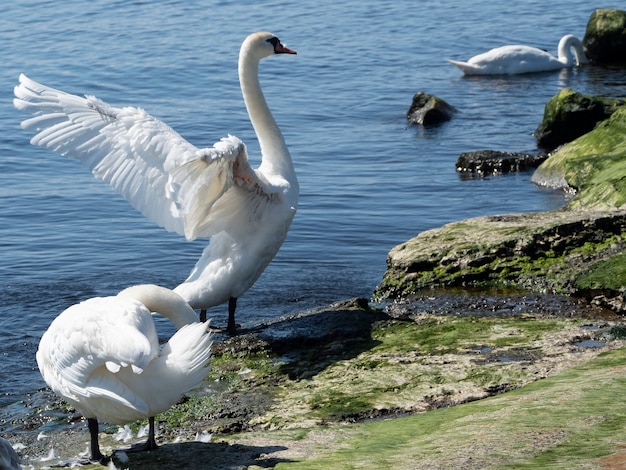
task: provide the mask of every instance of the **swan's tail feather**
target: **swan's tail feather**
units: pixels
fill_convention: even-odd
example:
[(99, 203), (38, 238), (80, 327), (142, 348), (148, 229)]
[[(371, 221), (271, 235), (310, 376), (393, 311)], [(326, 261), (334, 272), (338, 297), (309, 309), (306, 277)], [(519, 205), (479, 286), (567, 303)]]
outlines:
[(164, 347), (161, 356), (165, 362), (170, 375), (177, 381), (177, 388), (185, 393), (201, 384), (208, 374), (210, 370), (209, 360), (211, 355), (212, 333), (208, 331), (208, 322), (204, 323), (195, 323), (184, 326), (175, 333)]
[(453, 59), (446, 59), (448, 62), (460, 69), (463, 73), (468, 74), (470, 74), (475, 71), (476, 67), (466, 62), (451, 60)]

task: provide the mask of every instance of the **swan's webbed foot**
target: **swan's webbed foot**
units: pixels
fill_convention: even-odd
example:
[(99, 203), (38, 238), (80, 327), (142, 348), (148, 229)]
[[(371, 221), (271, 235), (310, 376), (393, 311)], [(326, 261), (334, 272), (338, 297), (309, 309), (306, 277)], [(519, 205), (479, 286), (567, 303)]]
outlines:
[(107, 465), (111, 458), (103, 454), (100, 450), (98, 439), (98, 423), (96, 418), (87, 418), (87, 421), (90, 434), (90, 458), (83, 457), (74, 459), (56, 464), (54, 467), (68, 467), (81, 466), (95, 464)]
[(159, 447), (154, 438), (150, 439), (150, 437), (146, 442), (132, 445), (129, 449), (119, 449), (122, 451), (128, 453), (133, 453), (149, 451), (155, 450)]
[(132, 453), (156, 450), (158, 446), (155, 439), (155, 428), (154, 417), (149, 417), (149, 427), (148, 438), (146, 442), (140, 444), (136, 444), (132, 445), (129, 449), (121, 449), (119, 450), (128, 453)]
[(230, 336), (235, 336), (239, 334), (239, 330), (238, 330), (241, 326), (240, 324), (236, 324), (232, 329), (227, 326), (226, 327), (220, 326), (214, 326), (212, 325), (208, 328), (211, 332), (228, 334)]
[(229, 324), (226, 329), (226, 333), (230, 336), (237, 336), (239, 333), (238, 328), (242, 325), (236, 324), (232, 325), (232, 326)]

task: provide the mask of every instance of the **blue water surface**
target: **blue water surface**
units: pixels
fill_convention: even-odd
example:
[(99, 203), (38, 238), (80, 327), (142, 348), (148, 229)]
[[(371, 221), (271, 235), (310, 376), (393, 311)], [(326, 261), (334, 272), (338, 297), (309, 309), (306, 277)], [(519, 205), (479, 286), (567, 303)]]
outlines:
[[(461, 180), (454, 167), (461, 152), (483, 149), (537, 152), (532, 133), (540, 122), (546, 101), (565, 86), (584, 93), (623, 97), (626, 80), (623, 69), (590, 67), (517, 77), (466, 78), (444, 58), (462, 59), (506, 43), (524, 43), (555, 52), (560, 37), (571, 32), (581, 38), (593, 8), (587, 0), (525, 1), (349, 1), (305, 0), (296, 2), (222, 1), (28, 1), (7, 3), (0, 18), (0, 255), (0, 407), (10, 404), (45, 385), (37, 372), (35, 353), (40, 336), (55, 316), (69, 305), (92, 296), (113, 294), (130, 285), (149, 282), (173, 287), (186, 278), (207, 240), (188, 242), (145, 219), (103, 183), (96, 181), (82, 165), (28, 144), (30, 136), (18, 127), (23, 116), (12, 107), (12, 91), (20, 71), (45, 84), (74, 93), (95, 95), (115, 105), (138, 105), (170, 125), (196, 146), (209, 146), (230, 132), (246, 141), (252, 161), (258, 163), (259, 150), (241, 98), (237, 77), (238, 46), (251, 31), (270, 30), (299, 55), (279, 56), (262, 62), (261, 77), (266, 96), (290, 148), (300, 180), (301, 196), (298, 212), (284, 247), (253, 288), (238, 301), (238, 320), (245, 325), (355, 296), (369, 296), (383, 275), (388, 250), (418, 233), (457, 220), (480, 215), (558, 209), (564, 202), (564, 194), (532, 186), (530, 173), (503, 175), (480, 180)], [(451, 122), (431, 129), (408, 127), (405, 116), (414, 92), (437, 94), (461, 111)], [(208, 313), (218, 325), (225, 323), (226, 309), (223, 305)]]

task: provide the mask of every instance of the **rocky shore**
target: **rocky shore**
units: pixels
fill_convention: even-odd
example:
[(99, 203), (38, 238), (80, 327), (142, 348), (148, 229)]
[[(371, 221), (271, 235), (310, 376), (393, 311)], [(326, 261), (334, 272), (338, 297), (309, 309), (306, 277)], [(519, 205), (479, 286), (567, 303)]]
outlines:
[[(522, 291), (447, 290), (375, 307), (362, 298), (279, 319), (242, 332), (237, 338), (223, 338), (216, 343), (213, 370), (206, 387), (158, 418), (160, 449), (146, 454), (115, 453), (113, 461), (116, 468), (171, 468), (175, 465), (191, 468), (239, 469), (244, 468), (286, 468), (342, 448), (340, 437), (368, 423), (401, 421), (434, 410), (494, 397), (591, 361), (602, 353), (623, 348), (626, 332), (620, 317), (607, 310), (567, 296), (530, 294)], [(88, 434), (84, 423), (61, 403), (52, 401), (46, 410), (33, 408), (22, 424), (24, 431), (7, 436), (14, 443), (24, 445), (20, 453), (27, 468), (44, 468), (87, 451)], [(122, 436), (135, 436), (125, 443), (115, 426), (103, 426), (100, 442), (108, 452), (142, 439), (136, 435), (144, 423), (138, 423)], [(56, 428), (49, 421), (53, 416)]]
[[(483, 469), (516, 466), (527, 468), (625, 468), (626, 406), (621, 398), (626, 367), (626, 325), (624, 321), (626, 278), (626, 107), (613, 101), (603, 108), (603, 120), (552, 153), (536, 170), (534, 182), (568, 191), (572, 198), (563, 210), (543, 213), (508, 214), (463, 220), (421, 234), (390, 250), (387, 270), (372, 299), (354, 299), (258, 325), (233, 338), (218, 335), (207, 385), (158, 418), (160, 449), (140, 455), (113, 451), (138, 440), (143, 423), (135, 423), (122, 433), (114, 426), (102, 426), (101, 446), (114, 456), (110, 468), (210, 468), (214, 469), (299, 468)], [(17, 447), (25, 468), (46, 468), (86, 452), (89, 437), (83, 419), (44, 389), (40, 391), (11, 419), (9, 441)], [(559, 109), (563, 99), (572, 102), (572, 93), (562, 92), (549, 105)], [(606, 10), (598, 10), (591, 19), (606, 19)], [(548, 126), (541, 126), (546, 136), (554, 137)], [(595, 38), (586, 36), (587, 44), (597, 44)], [(598, 32), (595, 23), (587, 31)], [(548, 119), (559, 113), (545, 112)]]

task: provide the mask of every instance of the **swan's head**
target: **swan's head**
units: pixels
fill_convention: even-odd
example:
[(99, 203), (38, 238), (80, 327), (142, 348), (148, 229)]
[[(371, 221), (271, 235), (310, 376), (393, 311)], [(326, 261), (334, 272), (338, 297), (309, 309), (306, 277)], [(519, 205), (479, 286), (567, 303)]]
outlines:
[(243, 43), (241, 49), (241, 53), (259, 59), (275, 54), (295, 54), (297, 52), (284, 46), (278, 38), (274, 34), (267, 32), (257, 32), (248, 36)]

